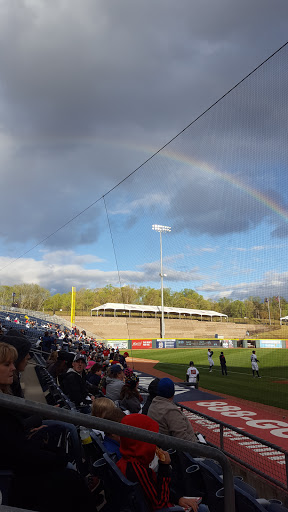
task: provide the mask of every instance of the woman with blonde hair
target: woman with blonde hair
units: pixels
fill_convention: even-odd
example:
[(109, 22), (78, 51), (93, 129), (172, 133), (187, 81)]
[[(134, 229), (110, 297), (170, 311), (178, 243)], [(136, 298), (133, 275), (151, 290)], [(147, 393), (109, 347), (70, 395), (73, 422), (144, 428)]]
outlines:
[(11, 386), (13, 382), (14, 374), (16, 368), (14, 364), (18, 356), (17, 350), (13, 346), (6, 343), (0, 343), (0, 392), (8, 394), (12, 394), (10, 385)]
[[(67, 509), (71, 512), (79, 512), (81, 507), (86, 506), (88, 510), (95, 508), (95, 503), (83, 480), (77, 472), (66, 468), (68, 458), (62, 454), (43, 449), (37, 441), (27, 438), (20, 411), (15, 406), (13, 410), (0, 406), (0, 470), (12, 470), (14, 474), (9, 495), (9, 506), (19, 507), (23, 509), (36, 510), (40, 512), (48, 512), (52, 510), (56, 512), (62, 512)], [(15, 369), (14, 363), (18, 356), (17, 350), (13, 346), (6, 343), (0, 342), (0, 393), (12, 394), (10, 390)]]
[(109, 411), (115, 409), (116, 407), (115, 403), (111, 400), (107, 398), (103, 397), (94, 400), (92, 406), (92, 413), (91, 411), (92, 416), (98, 417), (100, 418), (104, 418), (108, 410)]

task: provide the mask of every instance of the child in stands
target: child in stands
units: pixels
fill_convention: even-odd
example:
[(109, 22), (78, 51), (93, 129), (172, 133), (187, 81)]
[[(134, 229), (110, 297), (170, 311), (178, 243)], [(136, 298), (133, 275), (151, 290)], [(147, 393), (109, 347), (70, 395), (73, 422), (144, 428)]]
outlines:
[[(157, 448), (156, 445), (137, 440), (130, 439), (120, 436), (120, 450), (122, 457), (116, 464), (127, 479), (133, 482), (139, 482), (144, 492), (151, 511), (161, 508), (173, 506), (173, 503), (177, 503), (185, 509), (188, 509), (194, 512), (198, 511), (196, 499), (190, 498), (186, 498), (174, 495), (170, 491), (170, 456), (167, 452)], [(159, 427), (157, 422), (145, 415), (139, 414), (131, 414), (124, 417), (121, 423), (140, 428), (153, 432), (158, 433)], [(160, 456), (159, 463), (158, 473), (154, 472), (149, 466), (155, 456), (156, 448)]]
[(125, 377), (125, 381), (124, 385), (121, 390), (120, 395), (120, 406), (122, 410), (127, 410), (131, 413), (139, 413), (141, 410), (141, 404), (143, 399), (138, 390), (139, 382), (139, 378), (133, 373), (130, 375)]

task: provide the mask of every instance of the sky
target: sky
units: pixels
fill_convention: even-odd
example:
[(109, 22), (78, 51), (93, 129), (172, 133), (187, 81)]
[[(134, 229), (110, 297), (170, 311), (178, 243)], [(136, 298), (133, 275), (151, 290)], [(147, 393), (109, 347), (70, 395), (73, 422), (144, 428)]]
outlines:
[[(139, 2), (127, 0), (0, 0), (0, 177), (1, 181), (0, 286), (34, 282), (50, 290), (52, 294), (83, 288), (97, 288), (110, 284), (160, 287), (160, 235), (152, 229), (152, 224), (171, 225), (171, 233), (163, 233), (163, 265), (166, 285), (174, 291), (192, 287), (206, 298), (218, 299), (225, 296), (234, 299), (280, 295), (288, 299), (287, 275), (288, 197), (287, 101), (288, 49), (284, 48), (219, 102), (221, 97), (286, 42), (288, 10), (287, 0), (261, 0), (234, 2), (230, 0), (163, 0)], [(191, 123), (189, 127), (159, 153), (149, 158)]]

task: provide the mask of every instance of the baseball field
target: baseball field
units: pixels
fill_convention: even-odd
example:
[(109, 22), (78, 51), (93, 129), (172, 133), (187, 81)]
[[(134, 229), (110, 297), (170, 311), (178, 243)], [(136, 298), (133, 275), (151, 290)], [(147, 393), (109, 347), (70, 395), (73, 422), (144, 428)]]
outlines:
[(226, 359), (228, 375), (223, 377), (220, 365), (219, 356), (222, 349), (213, 348), (213, 358), (215, 365), (210, 374), (207, 356), (207, 349), (165, 349), (143, 350), (129, 350), (129, 356), (135, 359), (139, 358), (156, 360), (160, 361), (155, 364), (155, 368), (185, 381), (187, 368), (191, 359), (200, 372), (199, 387), (212, 391), (284, 409), (288, 409), (288, 350), (282, 349), (257, 349), (256, 354), (259, 361), (259, 372), (261, 379), (253, 378), (250, 358), (252, 351), (251, 349), (236, 348), (223, 350)]

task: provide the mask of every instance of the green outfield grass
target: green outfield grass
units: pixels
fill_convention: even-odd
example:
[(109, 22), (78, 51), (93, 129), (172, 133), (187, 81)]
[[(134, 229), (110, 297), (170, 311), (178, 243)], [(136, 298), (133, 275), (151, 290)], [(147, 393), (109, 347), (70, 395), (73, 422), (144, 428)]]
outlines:
[(156, 368), (178, 378), (185, 380), (186, 370), (189, 365), (189, 361), (193, 360), (200, 373), (200, 387), (213, 391), (281, 408), (288, 409), (288, 350), (282, 349), (257, 349), (256, 354), (259, 361), (259, 372), (262, 378), (253, 378), (252, 374), (250, 357), (252, 349), (223, 349), (227, 364), (228, 376), (222, 376), (219, 360), (219, 356), (222, 349), (213, 348), (213, 359), (215, 364), (212, 374), (208, 370), (207, 349), (183, 349), (129, 350), (129, 354), (135, 358), (156, 359), (160, 361), (156, 366)]

